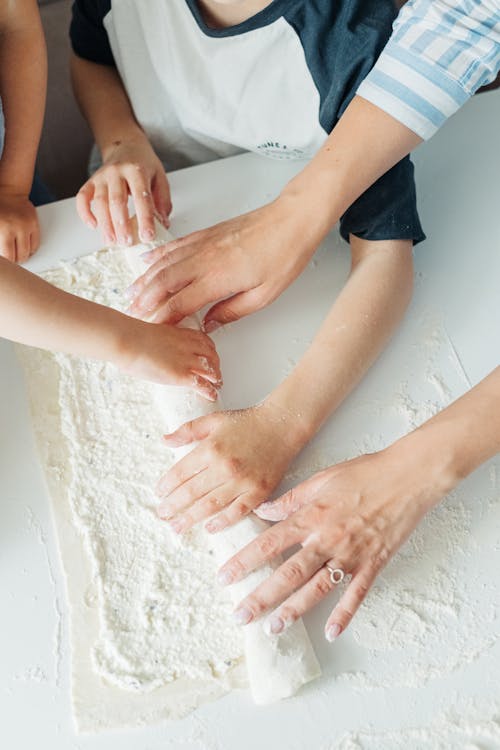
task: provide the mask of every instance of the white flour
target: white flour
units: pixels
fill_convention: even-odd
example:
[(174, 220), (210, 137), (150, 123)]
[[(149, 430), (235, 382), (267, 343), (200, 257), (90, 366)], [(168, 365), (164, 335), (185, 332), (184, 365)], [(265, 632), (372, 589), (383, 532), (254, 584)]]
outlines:
[[(91, 584), (84, 593), (85, 606), (97, 610), (100, 628), (92, 648), (92, 666), (105, 682), (125, 691), (145, 693), (180, 679), (190, 682), (195, 697), (198, 682), (225, 682), (243, 657), (242, 632), (231, 620), (228, 592), (212, 583), (217, 566), (199, 531), (193, 532), (181, 543), (155, 513), (154, 482), (172, 463), (172, 454), (161, 444), (162, 424), (154, 406), (151, 387), (120, 374), (113, 366), (19, 347), (30, 391), (35, 427), (43, 463), (51, 481), (66, 484), (63, 502), (69, 503), (73, 522), (85, 545), (91, 564)], [(123, 303), (119, 291), (130, 284), (128, 267), (118, 254), (106, 250), (44, 274), (47, 280), (69, 291), (117, 308)], [(175, 715), (175, 710), (165, 704), (164, 716)]]

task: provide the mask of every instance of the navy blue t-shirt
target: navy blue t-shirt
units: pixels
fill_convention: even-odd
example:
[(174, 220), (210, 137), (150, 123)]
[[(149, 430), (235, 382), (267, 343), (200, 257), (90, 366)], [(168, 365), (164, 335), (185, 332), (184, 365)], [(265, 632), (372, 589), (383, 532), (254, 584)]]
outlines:
[[(392, 0), (276, 0), (245, 22), (226, 28), (210, 28), (194, 0), (75, 0), (70, 35), (75, 54), (96, 63), (117, 67), (136, 116), (168, 170), (248, 150), (281, 159), (311, 159), (331, 132), (390, 37), (396, 12)], [(341, 218), (341, 232), (345, 239), (351, 234), (370, 240), (411, 239), (416, 243), (424, 238), (417, 211), (413, 167), (409, 158), (405, 158), (359, 197)]]

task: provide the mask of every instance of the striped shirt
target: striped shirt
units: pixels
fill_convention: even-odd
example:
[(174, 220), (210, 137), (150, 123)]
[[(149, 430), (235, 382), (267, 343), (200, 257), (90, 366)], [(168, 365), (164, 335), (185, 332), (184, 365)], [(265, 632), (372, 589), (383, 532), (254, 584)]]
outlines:
[(424, 139), (430, 138), (451, 115), (458, 110), (477, 89), (493, 81), (500, 69), (500, 0), (411, 0), (404, 7), (395, 22), (393, 34), (375, 66), (358, 89), (358, 95), (378, 106)]

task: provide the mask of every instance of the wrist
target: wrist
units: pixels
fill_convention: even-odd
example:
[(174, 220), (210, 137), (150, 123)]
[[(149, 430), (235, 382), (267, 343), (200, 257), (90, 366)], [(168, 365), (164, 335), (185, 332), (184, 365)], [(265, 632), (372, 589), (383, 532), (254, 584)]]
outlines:
[(116, 152), (124, 148), (142, 148), (152, 150), (151, 145), (143, 130), (135, 123), (133, 123), (125, 129), (124, 128), (113, 130), (112, 139), (103, 140), (98, 143), (102, 159), (104, 163), (113, 158)]
[(441, 499), (454, 489), (463, 477), (458, 454), (448, 425), (442, 425), (431, 422), (426, 423), (419, 428), (400, 439), (385, 450), (391, 461), (402, 467), (409, 477), (414, 479), (415, 484), (426, 486), (419, 495), (425, 512), (438, 503)]
[(287, 445), (290, 449), (292, 457), (298, 454), (312, 438), (315, 432), (306, 417), (296, 405), (299, 401), (288, 401), (278, 392), (273, 392), (258, 406), (267, 412), (269, 420), (274, 426), (276, 430), (282, 437), (282, 442)]

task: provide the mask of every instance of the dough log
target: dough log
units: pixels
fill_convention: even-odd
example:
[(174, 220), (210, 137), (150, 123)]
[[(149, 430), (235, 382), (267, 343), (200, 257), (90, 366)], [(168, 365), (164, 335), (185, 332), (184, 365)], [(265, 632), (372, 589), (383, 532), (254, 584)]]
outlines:
[[(279, 635), (268, 635), (264, 632), (262, 619), (244, 626), (246, 664), (251, 692), (256, 705), (268, 704), (292, 695), (304, 684), (316, 678), (322, 673), (302, 619), (296, 622)], [(155, 385), (155, 400), (164, 419), (166, 431), (171, 432), (185, 422), (213, 412), (216, 407), (192, 390), (185, 388)], [(252, 514), (237, 524), (215, 535), (208, 535), (217, 560), (221, 565), (244, 546), (254, 540), (268, 524)], [(235, 604), (252, 591), (271, 574), (281, 561), (277, 560), (270, 564), (264, 565), (237, 584), (231, 586), (231, 597)], [(136, 245), (125, 250), (128, 263), (136, 278), (143, 273), (145, 266), (139, 255), (152, 246)], [(198, 317), (191, 316), (183, 321), (182, 326), (200, 328)], [(174, 239), (166, 230), (157, 226), (157, 236), (164, 242)], [(177, 461), (196, 446), (192, 444), (175, 450)], [(219, 402), (217, 408), (222, 408)]]

